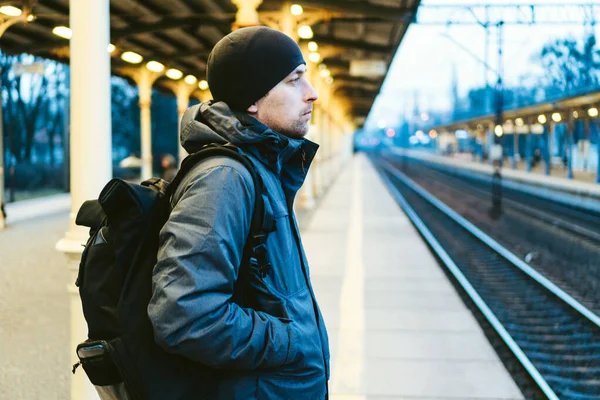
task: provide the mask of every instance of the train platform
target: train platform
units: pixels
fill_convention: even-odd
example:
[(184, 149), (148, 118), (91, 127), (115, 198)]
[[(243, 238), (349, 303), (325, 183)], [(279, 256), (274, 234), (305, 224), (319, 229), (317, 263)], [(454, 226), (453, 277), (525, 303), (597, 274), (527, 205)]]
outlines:
[[(516, 189), (563, 203), (567, 203), (600, 212), (600, 184), (595, 183), (595, 173), (579, 171), (574, 171), (574, 179), (567, 179), (565, 169), (551, 169), (551, 175), (544, 175), (543, 165), (539, 165), (530, 172), (525, 171), (525, 166), (523, 162), (518, 163), (516, 169), (511, 168), (510, 163), (505, 161), (502, 171), (503, 186)], [(467, 176), (491, 176), (494, 172), (494, 167), (488, 163), (482, 163), (473, 159), (470, 154), (456, 154), (452, 156), (442, 156), (429, 151), (398, 149), (392, 149), (391, 152), (400, 156), (404, 156), (443, 166), (447, 169), (451, 169)]]
[(349, 163), (326, 195), (322, 199), (303, 232), (302, 236), (311, 267), (311, 278), (330, 334), (332, 375), (330, 385), (333, 400), (458, 399), (523, 399), (522, 395), (487, 340), (475, 319), (463, 303), (421, 237), (389, 193), (366, 157), (359, 154)]
[[(424, 400), (475, 399), (513, 400), (523, 397), (484, 335), (475, 319), (464, 305), (426, 245), (389, 193), (364, 155), (357, 155), (350, 161), (311, 213), (304, 213), (300, 222), (315, 291), (325, 318), (330, 337), (332, 375), (330, 385), (333, 400), (379, 400), (414, 399)], [(0, 328), (0, 398), (27, 400), (37, 398), (68, 399), (70, 377), (69, 296), (66, 289), (68, 278), (66, 257), (53, 248), (68, 227), (68, 195), (59, 195), (26, 203), (11, 204), (8, 229), (0, 232), (0, 250), (3, 254), (0, 275), (10, 285), (0, 293), (0, 320), (5, 321)]]

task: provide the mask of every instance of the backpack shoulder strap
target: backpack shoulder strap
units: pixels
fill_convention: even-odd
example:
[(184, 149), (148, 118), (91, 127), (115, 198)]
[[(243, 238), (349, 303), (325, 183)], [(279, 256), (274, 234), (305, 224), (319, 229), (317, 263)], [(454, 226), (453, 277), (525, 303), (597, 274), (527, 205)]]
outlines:
[[(231, 144), (220, 145), (216, 144), (210, 144), (202, 147), (199, 151), (189, 155), (183, 160), (180, 170), (167, 189), (165, 197), (170, 198), (187, 173), (202, 160), (214, 156), (225, 156), (239, 161), (251, 175), (255, 190), (255, 206), (253, 212), (250, 230), (244, 251), (244, 258), (251, 268), (256, 269), (263, 278), (270, 272), (271, 266), (268, 261), (266, 243), (269, 233), (275, 230), (275, 220), (273, 210), (267, 197), (265, 188), (262, 178), (257, 172), (251, 160), (243, 153), (241, 149)], [(241, 270), (238, 283), (243, 283), (249, 279), (249, 270)], [(235, 290), (242, 296), (244, 284)]]

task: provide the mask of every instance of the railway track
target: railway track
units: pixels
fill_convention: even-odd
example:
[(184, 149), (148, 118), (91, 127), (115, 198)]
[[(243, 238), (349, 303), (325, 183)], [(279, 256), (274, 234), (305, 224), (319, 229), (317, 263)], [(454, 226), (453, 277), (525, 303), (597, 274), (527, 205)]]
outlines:
[(567, 206), (511, 189), (503, 189), (502, 214), (490, 219), (491, 183), (482, 178), (475, 178), (437, 168), (426, 163), (395, 157), (386, 157), (390, 164), (406, 173), (414, 181), (493, 238), (594, 312), (600, 315), (600, 278), (598, 274), (598, 260), (600, 260), (600, 243), (598, 239), (600, 232), (600, 218), (596, 213)]
[[(567, 204), (562, 204), (537, 197), (509, 188), (503, 188), (503, 203), (511, 208), (511, 211), (539, 220), (555, 228), (561, 229), (578, 236), (582, 239), (600, 245), (600, 215), (592, 211), (583, 209)], [(492, 183), (482, 179), (476, 179), (435, 165), (410, 159), (409, 163), (425, 167), (418, 170), (418, 175), (425, 175), (429, 178), (433, 179), (451, 189), (458, 191), (467, 190), (483, 199), (489, 199)], [(391, 163), (397, 166), (402, 160), (389, 159)]]
[(550, 399), (592, 400), (600, 398), (600, 318), (594, 313), (464, 218), (426, 191), (384, 159), (372, 159), (392, 194), (459, 285), (506, 345), (543, 397)]

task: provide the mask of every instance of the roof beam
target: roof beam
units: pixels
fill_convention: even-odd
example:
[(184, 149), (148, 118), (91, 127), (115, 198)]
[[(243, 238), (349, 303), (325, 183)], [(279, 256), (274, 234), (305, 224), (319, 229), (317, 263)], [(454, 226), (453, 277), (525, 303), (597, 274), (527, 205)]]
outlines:
[(375, 79), (357, 76), (353, 76), (348, 74), (336, 74), (332, 77), (337, 81), (342, 81), (354, 83), (358, 83), (370, 85), (378, 85), (381, 83), (381, 79)]
[(117, 29), (111, 30), (111, 37), (114, 40), (142, 33), (148, 33), (157, 32), (165, 30), (203, 24), (208, 24), (216, 26), (222, 30), (229, 28), (232, 21), (219, 18), (209, 15), (196, 16), (184, 17), (164, 17), (161, 21), (154, 23), (135, 23), (124, 29)]
[[(413, 21), (415, 16), (416, 7), (394, 7), (378, 6), (371, 3), (361, 2), (356, 2), (345, 0), (302, 0), (302, 6), (311, 7), (332, 11), (336, 11), (351, 14), (358, 14), (367, 17), (372, 17), (384, 19), (389, 21), (402, 22), (408, 23)], [(280, 4), (280, 1), (269, 0), (264, 2), (272, 4)]]
[(368, 99), (371, 101), (378, 95), (379, 91), (377, 90), (370, 90), (354, 87), (342, 86), (335, 89), (335, 93), (339, 93), (351, 98), (358, 98), (366, 100)]
[(316, 35), (310, 40), (316, 42), (320, 45), (330, 45), (332, 46), (365, 51), (373, 53), (380, 53), (388, 55), (392, 53), (395, 49), (392, 46), (373, 44), (362, 41), (355, 40), (339, 39), (324, 35)]

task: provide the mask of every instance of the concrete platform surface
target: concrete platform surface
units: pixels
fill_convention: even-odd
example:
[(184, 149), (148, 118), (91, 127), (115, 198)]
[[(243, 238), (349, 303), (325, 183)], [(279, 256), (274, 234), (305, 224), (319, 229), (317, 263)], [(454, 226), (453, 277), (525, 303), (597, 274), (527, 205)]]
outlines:
[(311, 278), (329, 331), (332, 354), (332, 378), (330, 385), (333, 400), (384, 400), (417, 399), (423, 400), (460, 399), (523, 399), (522, 395), (488, 342), (477, 323), (443, 273), (435, 259), (405, 215), (389, 194), (365, 155), (357, 155), (347, 166), (318, 206), (302, 235), (311, 267)]

